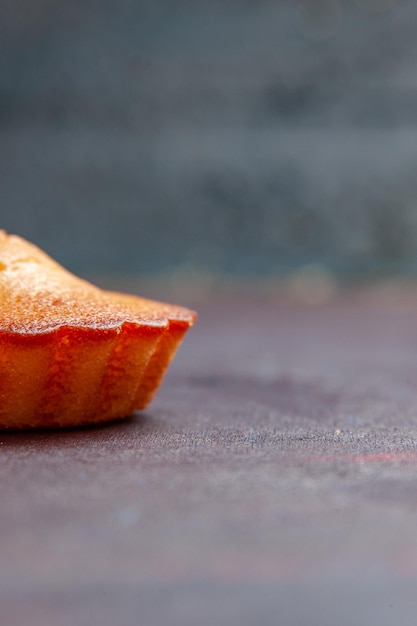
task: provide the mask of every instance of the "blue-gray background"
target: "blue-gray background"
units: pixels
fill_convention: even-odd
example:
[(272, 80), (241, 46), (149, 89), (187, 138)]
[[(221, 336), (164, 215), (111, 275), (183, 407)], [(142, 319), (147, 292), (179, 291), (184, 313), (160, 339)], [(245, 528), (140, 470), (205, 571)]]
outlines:
[(314, 263), (341, 278), (417, 274), (417, 3), (413, 0), (82, 0), (2, 0), (0, 10), (0, 226), (29, 238), (75, 271), (142, 274), (186, 271), (245, 276), (281, 275)]

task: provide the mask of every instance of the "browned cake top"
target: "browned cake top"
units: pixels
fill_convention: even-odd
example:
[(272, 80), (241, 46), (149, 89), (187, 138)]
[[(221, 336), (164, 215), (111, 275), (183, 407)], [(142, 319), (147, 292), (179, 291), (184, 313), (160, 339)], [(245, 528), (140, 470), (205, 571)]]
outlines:
[(69, 327), (102, 330), (119, 327), (125, 323), (131, 323), (139, 326), (162, 327), (175, 320), (191, 327), (195, 319), (195, 314), (187, 309), (172, 305), (155, 302), (135, 296), (105, 291), (75, 276), (61, 266), (37, 247), (18, 236), (8, 234), (4, 231), (0, 231), (0, 332), (7, 333), (30, 334), (47, 333), (64, 326)]

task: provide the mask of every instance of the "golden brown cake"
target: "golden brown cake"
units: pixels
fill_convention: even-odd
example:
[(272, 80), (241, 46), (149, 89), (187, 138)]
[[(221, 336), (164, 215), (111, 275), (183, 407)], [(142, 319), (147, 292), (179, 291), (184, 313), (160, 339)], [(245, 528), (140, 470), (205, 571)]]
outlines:
[(144, 408), (152, 398), (187, 329), (194, 323), (197, 315), (187, 309), (114, 292), (104, 291), (73, 275), (32, 244), (19, 237), (0, 231), (0, 428), (14, 429), (81, 425), (102, 422), (129, 415), (135, 410)]

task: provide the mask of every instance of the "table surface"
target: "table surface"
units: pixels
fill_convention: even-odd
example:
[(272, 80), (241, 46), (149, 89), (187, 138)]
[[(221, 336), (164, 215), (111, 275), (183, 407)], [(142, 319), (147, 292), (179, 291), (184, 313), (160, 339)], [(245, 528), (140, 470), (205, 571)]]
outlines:
[(417, 600), (417, 296), (406, 291), (398, 294), (359, 292), (339, 295), (329, 302), (314, 307), (260, 294), (217, 295), (198, 304), (200, 319), (185, 340), (155, 400), (146, 411), (107, 426), (74, 430), (0, 434), (2, 505), (0, 509), (0, 618), (2, 624), (45, 626), (212, 625), (379, 625), (415, 623)]

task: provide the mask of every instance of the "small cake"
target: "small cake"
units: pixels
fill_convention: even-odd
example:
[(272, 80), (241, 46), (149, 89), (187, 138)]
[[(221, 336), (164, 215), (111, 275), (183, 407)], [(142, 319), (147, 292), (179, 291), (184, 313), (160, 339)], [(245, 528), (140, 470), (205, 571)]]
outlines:
[(19, 237), (0, 231), (0, 429), (15, 429), (75, 426), (103, 422), (130, 415), (133, 411), (145, 408), (155, 393), (165, 372), (188, 328), (193, 325), (197, 315), (188, 309), (114, 292), (105, 291), (73, 275), (32, 244)]

